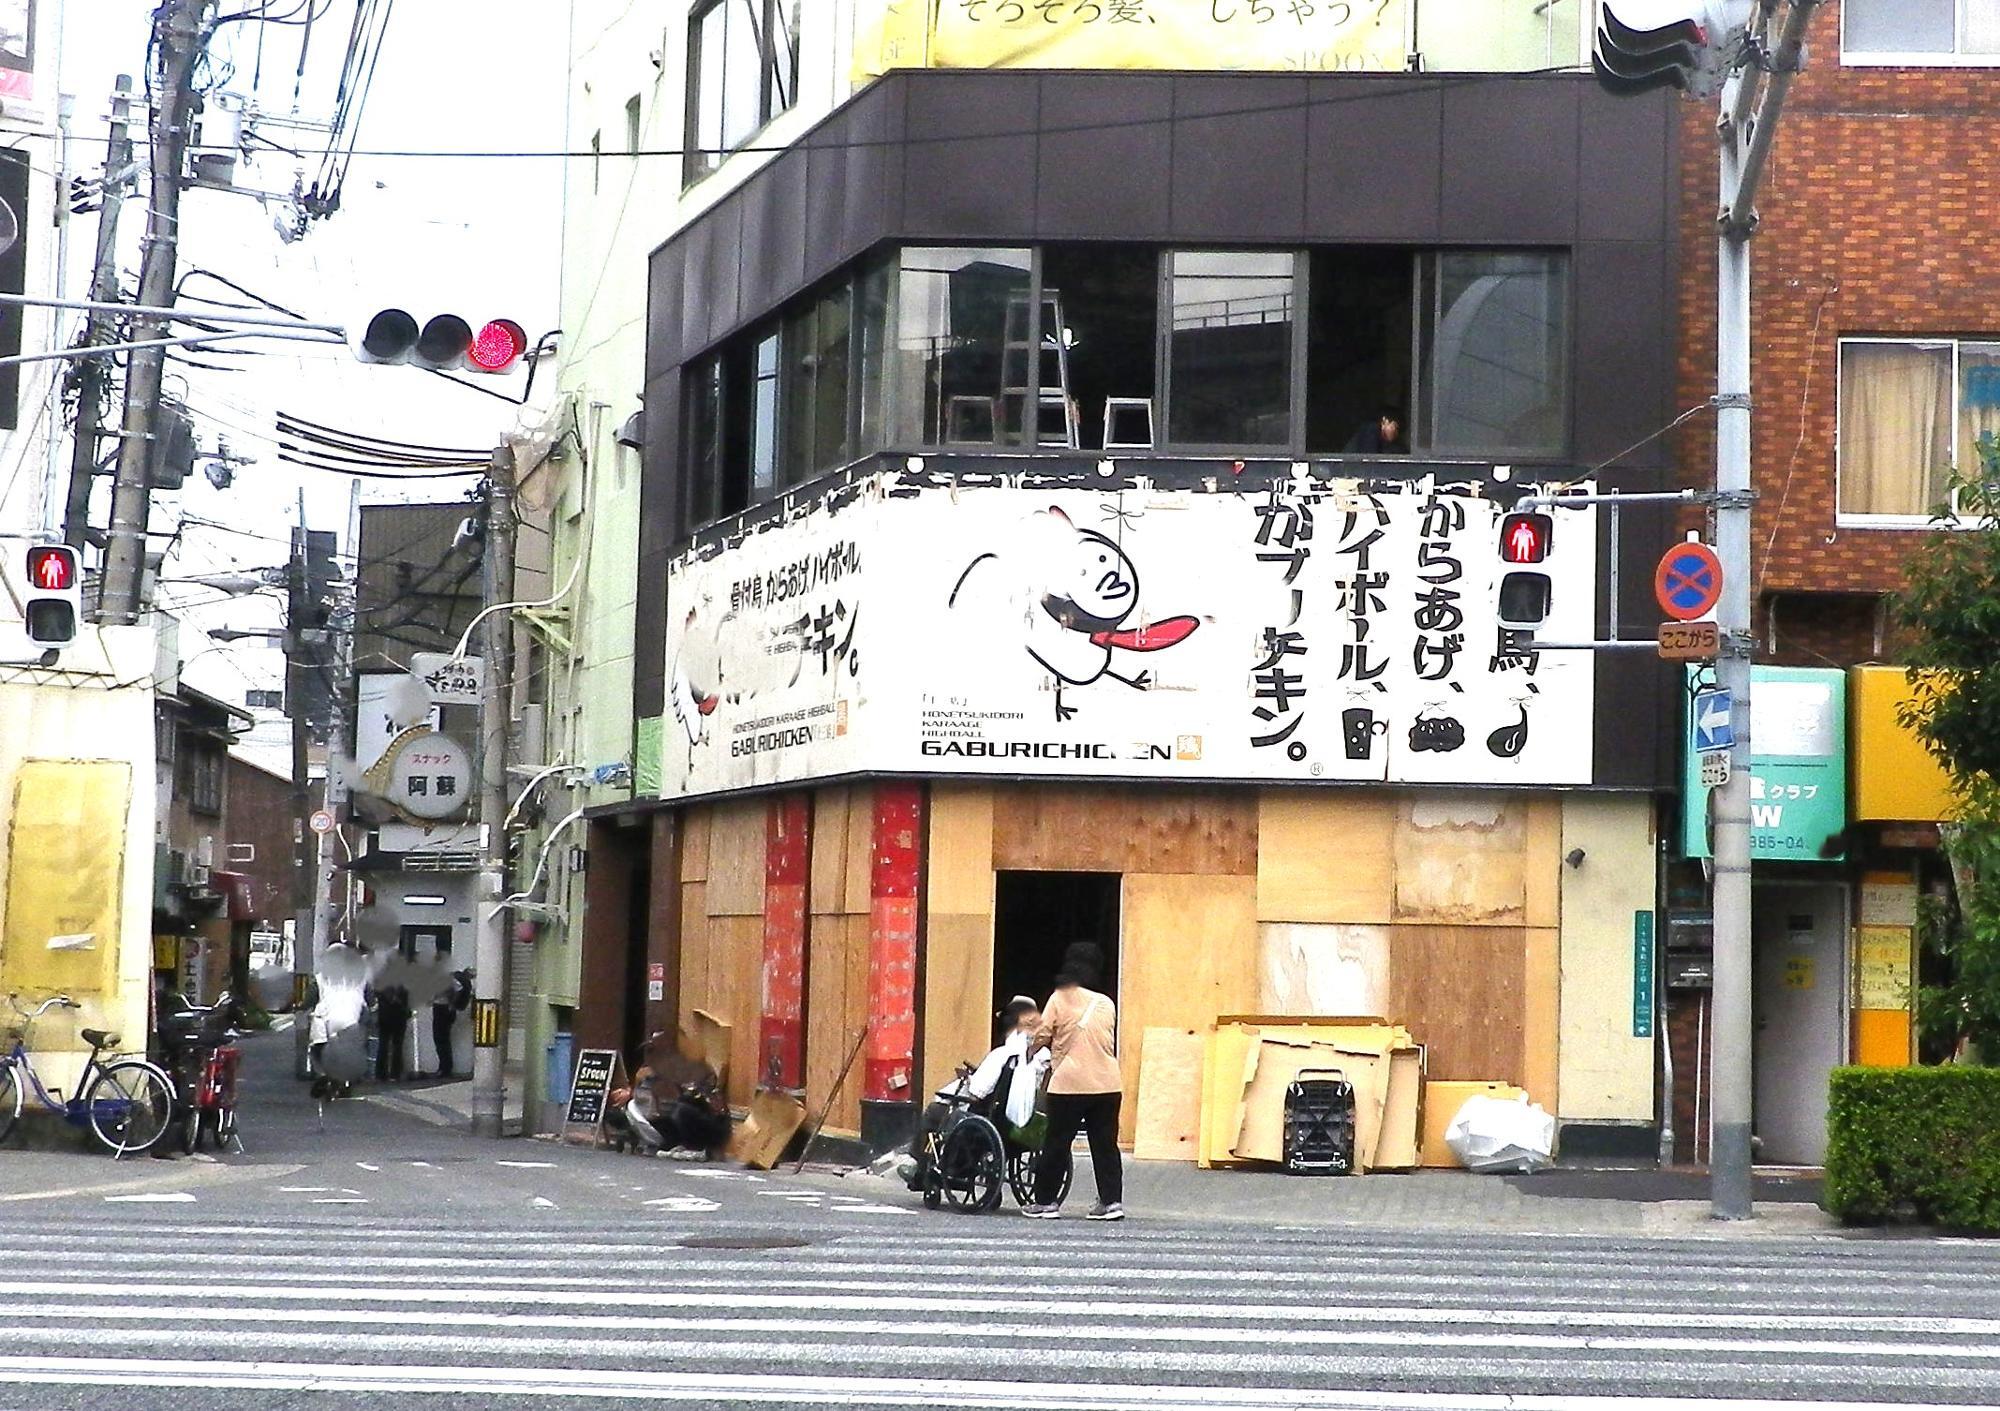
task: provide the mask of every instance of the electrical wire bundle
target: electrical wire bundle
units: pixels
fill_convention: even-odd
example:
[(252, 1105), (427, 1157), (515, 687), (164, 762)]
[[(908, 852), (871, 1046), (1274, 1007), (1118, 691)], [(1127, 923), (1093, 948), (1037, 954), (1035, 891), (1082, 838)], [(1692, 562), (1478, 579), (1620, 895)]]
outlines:
[(428, 479), (483, 475), (491, 468), (492, 452), (465, 448), (441, 448), (366, 436), (312, 422), (280, 410), (277, 414), (279, 460), (305, 467), (368, 479)]

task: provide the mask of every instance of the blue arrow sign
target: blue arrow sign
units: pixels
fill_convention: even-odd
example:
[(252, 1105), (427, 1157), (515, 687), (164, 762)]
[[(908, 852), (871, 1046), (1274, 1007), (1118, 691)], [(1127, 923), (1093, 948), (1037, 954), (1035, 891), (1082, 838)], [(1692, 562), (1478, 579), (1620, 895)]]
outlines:
[(1698, 753), (1726, 750), (1734, 745), (1732, 718), (1733, 700), (1730, 692), (1722, 690), (1704, 690), (1696, 694), (1693, 705), (1692, 722), (1695, 748)]

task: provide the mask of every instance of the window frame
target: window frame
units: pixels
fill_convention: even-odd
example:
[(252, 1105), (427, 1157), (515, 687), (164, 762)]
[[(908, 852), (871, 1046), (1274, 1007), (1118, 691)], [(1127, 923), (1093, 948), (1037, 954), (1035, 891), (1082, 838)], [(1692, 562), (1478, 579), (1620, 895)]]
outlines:
[[(1518, 464), (1564, 464), (1570, 459), (1576, 438), (1577, 399), (1575, 393), (1578, 330), (1575, 246), (1470, 244), (1426, 246), (1412, 251), (1412, 349), (1409, 399), (1406, 405), (1406, 435), (1410, 455), (1438, 460), (1491, 461)], [(1443, 257), (1454, 255), (1529, 255), (1556, 258), (1559, 262), (1563, 320), (1562, 363), (1558, 380), (1564, 391), (1560, 445), (1553, 449), (1519, 446), (1492, 446), (1469, 450), (1441, 450), (1433, 442), (1435, 413), (1425, 400), (1436, 396), (1437, 382), (1429, 365), (1432, 347), (1425, 342), (1427, 329), (1434, 333), (1444, 311), (1438, 300), (1442, 282), (1438, 271)], [(1426, 439), (1419, 440), (1419, 426), (1424, 428)]]
[[(1207, 456), (1304, 458), (1306, 438), (1305, 398), (1308, 388), (1305, 362), (1306, 350), (1309, 248), (1296, 246), (1176, 245), (1159, 246), (1157, 271), (1155, 389), (1155, 449), (1161, 452)], [(1174, 257), (1179, 254), (1285, 255), (1292, 259), (1287, 383), (1286, 436), (1284, 441), (1254, 445), (1179, 441), (1173, 437), (1172, 369)], [(1040, 245), (1034, 248), (1039, 270)]]
[(1840, 62), (1843, 67), (1865, 68), (1882, 67), (1939, 68), (2000, 68), (2000, 54), (1966, 54), (1958, 48), (1960, 30), (1964, 24), (1964, 0), (1954, 0), (1953, 35), (1954, 48), (1950, 51), (1854, 51), (1847, 47), (1847, 8), (1851, 0), (1841, 0)]
[[(788, 71), (782, 86), (777, 80), (777, 22), (790, 0), (690, 0), (685, 27), (684, 148), (682, 183), (684, 191), (721, 169), (731, 155), (752, 144), (775, 119), (797, 106), (802, 60), (798, 33), (790, 34)], [(700, 150), (701, 82), (701, 28), (707, 17), (718, 9), (752, 3), (758, 7), (757, 55), (758, 67), (757, 120), (737, 146), (724, 146), (712, 154)], [(795, 5), (790, 13), (796, 18), (804, 12)], [(726, 133), (719, 133), (718, 140), (727, 143)], [(726, 62), (718, 68), (726, 77)]]
[[(1921, 347), (1948, 347), (1951, 353), (1950, 467), (1954, 474), (1958, 471), (1959, 428), (1963, 394), (1961, 347), (1966, 343), (2000, 345), (2000, 335), (1982, 338), (1949, 334), (1911, 334), (1903, 335), (1842, 335), (1835, 339), (1834, 395), (1835, 403), (1834, 452), (1834, 504), (1836, 529), (1919, 530), (1973, 528), (1977, 525), (1962, 518), (1941, 521), (1929, 514), (1913, 515), (1848, 512), (1842, 509), (1842, 455), (1845, 409), (1842, 394), (1841, 366), (1844, 349), (1850, 345)], [(1954, 514), (1958, 509), (1955, 486), (1948, 496)]]

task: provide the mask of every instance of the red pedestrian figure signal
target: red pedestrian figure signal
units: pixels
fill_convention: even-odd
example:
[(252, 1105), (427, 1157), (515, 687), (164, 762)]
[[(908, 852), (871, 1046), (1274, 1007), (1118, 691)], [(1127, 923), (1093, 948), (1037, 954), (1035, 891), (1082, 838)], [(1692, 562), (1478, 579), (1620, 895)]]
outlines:
[(73, 549), (63, 546), (33, 546), (27, 552), (27, 570), (31, 586), (37, 590), (51, 592), (67, 592), (76, 585), (76, 557)]
[(1533, 564), (1542, 562), (1549, 552), (1552, 535), (1552, 520), (1549, 514), (1518, 512), (1505, 515), (1501, 522), (1500, 554), (1503, 562), (1514, 564)]

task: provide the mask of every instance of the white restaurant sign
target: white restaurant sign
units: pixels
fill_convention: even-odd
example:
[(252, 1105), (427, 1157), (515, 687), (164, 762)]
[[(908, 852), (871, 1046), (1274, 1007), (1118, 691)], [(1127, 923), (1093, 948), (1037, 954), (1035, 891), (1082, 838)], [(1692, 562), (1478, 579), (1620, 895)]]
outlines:
[[(669, 568), (663, 797), (683, 797), (856, 773), (1044, 775), (1209, 780), (1582, 784), (1591, 782), (1594, 671), (1589, 652), (1510, 653), (1496, 624), (1499, 504), (1460, 484), (1307, 480), (1260, 489), (923, 488), (887, 476), (677, 559)], [(1544, 638), (1580, 642), (1593, 636), (1597, 562), (1594, 510), (1557, 510), (1548, 561), (1555, 605)]]

